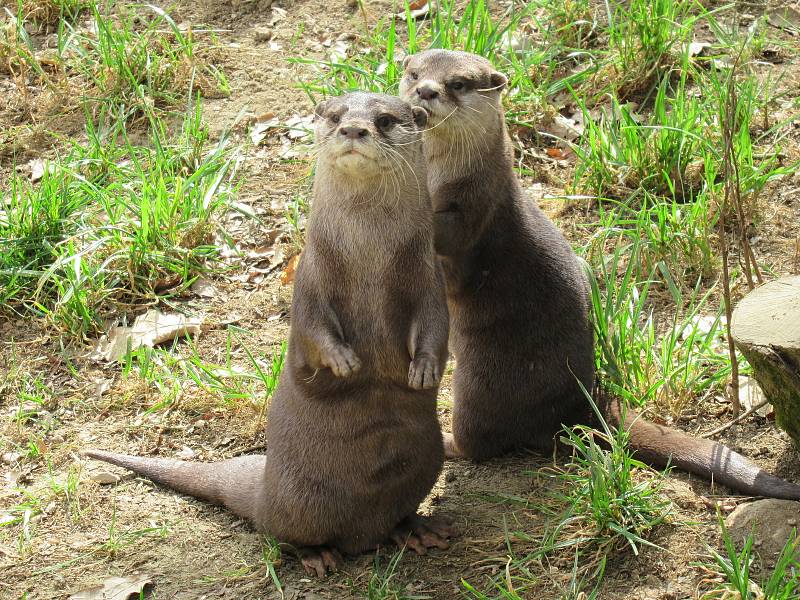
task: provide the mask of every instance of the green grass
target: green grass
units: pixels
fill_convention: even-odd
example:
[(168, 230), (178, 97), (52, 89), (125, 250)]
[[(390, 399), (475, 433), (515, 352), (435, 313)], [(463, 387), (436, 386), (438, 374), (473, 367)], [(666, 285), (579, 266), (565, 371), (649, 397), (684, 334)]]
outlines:
[[(634, 239), (629, 241), (623, 237), (623, 243), (618, 243), (598, 267), (598, 274), (590, 273), (592, 314), (596, 338), (597, 368), (606, 387), (636, 405), (654, 403), (678, 415), (683, 408), (712, 391), (721, 389), (730, 373), (730, 366), (723, 342), (724, 326), (720, 323), (720, 309), (710, 304), (710, 291), (703, 292), (700, 279), (686, 295), (670, 276), (664, 263), (659, 263), (651, 272), (643, 273), (640, 267), (641, 243)], [(654, 285), (667, 294), (668, 302), (675, 307), (664, 316), (657, 317), (651, 297)], [(666, 283), (660, 284), (658, 276)]]
[[(223, 73), (213, 65), (214, 50), (197, 45), (192, 29), (182, 30), (165, 11), (151, 5), (124, 8), (117, 6), (101, 9), (98, 3), (87, 0), (21, 0), (15, 12), (6, 9), (8, 18), (0, 30), (0, 73), (9, 75), (17, 85), (12, 106), (38, 120), (45, 120), (57, 130), (59, 117), (82, 108), (95, 114), (108, 113), (123, 119), (145, 119), (156, 110), (172, 109), (183, 102), (187, 95), (199, 94), (206, 97), (217, 97), (229, 93), (228, 83)], [(41, 23), (39, 17), (52, 24), (56, 31), (56, 48), (40, 50), (28, 30), (34, 31)], [(92, 18), (93, 28), (87, 29), (83, 20), (74, 17), (86, 13)], [(3, 139), (3, 146), (13, 146), (13, 139)]]
[(38, 25), (53, 24), (61, 20), (73, 20), (93, 5), (91, 0), (17, 0), (16, 6), (18, 15), (24, 15), (26, 21), (30, 21)]
[(90, 127), (88, 145), (74, 145), (70, 153), (47, 171), (39, 184), (30, 184), (18, 177), (12, 179), (10, 200), (0, 220), (0, 298), (6, 311), (43, 316), (73, 337), (84, 337), (101, 330), (105, 319), (112, 318), (121, 305), (129, 305), (172, 294), (190, 284), (197, 275), (210, 269), (219, 250), (214, 238), (219, 232), (217, 218), (230, 201), (234, 190), (230, 179), (237, 152), (224, 136), (206, 153), (208, 136), (197, 104), (186, 113), (179, 133), (171, 135), (163, 121), (151, 116), (149, 141), (144, 145), (131, 142), (123, 118)]
[(568, 508), (559, 516), (555, 536), (571, 538), (586, 553), (595, 553), (602, 568), (605, 557), (626, 547), (636, 555), (642, 545), (654, 546), (644, 536), (654, 528), (665, 522), (672, 510), (672, 505), (661, 493), (662, 478), (643, 478), (638, 480), (634, 477), (635, 469), (646, 469), (645, 465), (633, 458), (633, 451), (628, 448), (628, 432), (623, 428), (613, 428), (608, 425), (587, 392), (587, 401), (591, 403), (603, 430), (599, 432), (583, 425), (565, 429), (560, 441), (572, 451), (572, 458), (557, 476), (566, 484), (567, 491), (562, 497)]
[(262, 541), (262, 555), (261, 559), (267, 570), (273, 584), (280, 594), (283, 595), (283, 588), (276, 569), (280, 564), (282, 560), (282, 552), (280, 544), (274, 537), (264, 537)]
[(227, 92), (227, 83), (222, 73), (198, 57), (198, 51), (191, 31), (182, 31), (167, 13), (153, 6), (145, 5), (154, 14), (145, 20), (145, 28), (135, 26), (134, 20), (142, 17), (133, 11), (120, 15), (103, 14), (96, 6), (91, 10), (96, 26), (96, 35), (90, 35), (64, 21), (59, 33), (58, 53), (68, 66), (78, 72), (90, 88), (84, 97), (95, 109), (102, 108), (117, 117), (127, 118), (149, 114), (153, 109), (174, 106), (183, 100), (187, 90), (194, 90), (205, 96), (214, 96)]
[(390, 556), (386, 564), (382, 564), (380, 552), (375, 554), (371, 575), (367, 583), (367, 588), (363, 594), (367, 600), (421, 600), (431, 598), (427, 595), (421, 595), (409, 594), (398, 580), (398, 568), (405, 552), (401, 549)]
[(690, 201), (701, 188), (705, 153), (714, 151), (705, 141), (711, 124), (704, 111), (701, 99), (688, 93), (687, 81), (685, 75), (676, 89), (671, 90), (669, 77), (663, 78), (657, 89), (651, 113), (647, 118), (634, 113), (628, 105), (620, 104), (613, 96), (610, 108), (602, 110), (599, 120), (593, 119), (584, 100), (575, 97), (582, 112), (586, 127), (581, 143), (574, 148), (578, 158), (574, 176), (573, 188), (576, 192), (608, 198), (625, 198), (638, 192), (684, 201)]
[(682, 62), (682, 56), (686, 55), (685, 45), (691, 38), (695, 23), (707, 14), (695, 0), (633, 0), (626, 2), (606, 0), (605, 4), (608, 27), (609, 52), (607, 76), (607, 84), (619, 97), (625, 99), (647, 90), (655, 82), (659, 81), (674, 67)]
[(751, 531), (741, 545), (741, 550), (738, 550), (726, 527), (721, 514), (718, 518), (722, 533), (723, 553), (708, 547), (713, 561), (702, 564), (705, 570), (717, 573), (722, 581), (712, 590), (704, 593), (700, 596), (701, 600), (711, 600), (735, 597), (742, 600), (788, 600), (800, 597), (800, 563), (797, 558), (800, 547), (800, 539), (794, 530), (782, 549), (771, 572), (761, 567), (761, 576), (757, 577), (754, 572), (757, 561), (754, 553), (755, 539), (755, 531)]
[[(627, 431), (608, 426), (587, 392), (587, 398), (598, 416), (602, 432), (583, 426), (564, 429), (560, 442), (572, 453), (566, 465), (543, 469), (533, 475), (555, 481), (557, 488), (550, 491), (546, 500), (535, 504), (536, 511), (549, 516), (545, 532), (506, 531), (507, 558), (503, 574), (489, 579), (489, 593), (471, 581), (462, 582), (470, 598), (514, 600), (525, 598), (541, 589), (547, 578), (546, 565), (553, 560), (562, 561), (565, 555), (574, 557), (571, 579), (561, 598), (596, 598), (605, 572), (607, 561), (622, 552), (629, 551), (636, 556), (643, 545), (654, 546), (647, 538), (655, 528), (668, 521), (673, 506), (662, 494), (663, 475), (650, 472), (645, 465), (634, 459), (628, 445)], [(536, 549), (520, 557), (513, 549), (512, 540), (519, 540)], [(508, 502), (530, 509), (528, 499), (506, 498)]]
[[(236, 402), (248, 405), (262, 417), (276, 388), (284, 365), (287, 347), (286, 341), (268, 354), (252, 350), (240, 337), (229, 330), (224, 351), (224, 361), (220, 364), (211, 363), (201, 357), (195, 344), (191, 338), (176, 340), (170, 348), (156, 348), (142, 347), (127, 353), (122, 360), (122, 374), (124, 378), (136, 377), (153, 388), (155, 402), (147, 408), (147, 412), (156, 412), (169, 407), (190, 391), (188, 404), (202, 402), (205, 397), (223, 406), (232, 407)], [(235, 362), (234, 355), (244, 355)]]
[(396, 94), (402, 72), (402, 56), (430, 48), (459, 49), (485, 56), (509, 75), (509, 118), (525, 122), (531, 117), (542, 118), (532, 114), (532, 108), (542, 109), (548, 97), (584, 80), (589, 73), (563, 74), (555, 60), (556, 54), (553, 50), (527, 47), (524, 52), (516, 52), (509, 41), (516, 40), (517, 29), (530, 15), (536, 4), (532, 3), (522, 8), (513, 7), (500, 15), (494, 15), (485, 0), (471, 0), (460, 11), (453, 0), (433, 0), (433, 9), (430, 16), (420, 21), (413, 19), (407, 10), (405, 19), (388, 18), (379, 21), (371, 31), (366, 31), (367, 51), (336, 62), (297, 57), (290, 62), (313, 66), (316, 75), (299, 83), (315, 104), (322, 98), (354, 89)]

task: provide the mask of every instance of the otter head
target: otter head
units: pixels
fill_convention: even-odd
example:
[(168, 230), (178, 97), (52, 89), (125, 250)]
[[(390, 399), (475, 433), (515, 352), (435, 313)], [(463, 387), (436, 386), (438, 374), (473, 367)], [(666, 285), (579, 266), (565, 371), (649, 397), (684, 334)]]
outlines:
[(332, 98), (318, 104), (315, 110), (315, 139), (318, 149), (318, 166), (332, 176), (346, 180), (351, 187), (373, 186), (376, 178), (385, 180), (388, 173), (411, 168), (418, 161), (409, 159), (420, 152), (420, 132), (427, 122), (427, 112), (419, 107), (413, 107), (397, 97), (379, 94), (355, 92)]
[(404, 73), (400, 85), (400, 96), (414, 105), (424, 108), (429, 114), (429, 129), (439, 135), (446, 135), (452, 131), (460, 131), (466, 128), (484, 135), (496, 126), (501, 109), (500, 97), (508, 79), (501, 73), (497, 72), (488, 60), (480, 56), (464, 52), (434, 49), (407, 56), (404, 62)]

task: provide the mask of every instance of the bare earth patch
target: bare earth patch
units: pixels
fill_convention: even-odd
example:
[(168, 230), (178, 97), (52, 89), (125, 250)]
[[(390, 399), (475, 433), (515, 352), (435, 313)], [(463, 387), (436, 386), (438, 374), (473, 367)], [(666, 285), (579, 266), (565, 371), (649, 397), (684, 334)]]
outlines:
[[(0, 319), (0, 471), (3, 475), (0, 508), (12, 515), (0, 527), (0, 598), (61, 599), (114, 576), (147, 575), (153, 583), (149, 598), (364, 598), (375, 573), (384, 571), (396, 549), (348, 559), (341, 571), (321, 581), (308, 578), (291, 552), (284, 551), (277, 563), (267, 560), (269, 545), (250, 527), (227, 512), (165, 490), (114, 467), (84, 459), (78, 453), (86, 447), (141, 454), (216, 460), (255, 451), (269, 442), (261, 432), (261, 397), (228, 400), (191, 386), (177, 392), (173, 404), (150, 411), (161, 399), (159, 391), (132, 372), (126, 377), (119, 365), (101, 365), (82, 357), (86, 350), (61, 349), (57, 336), (42, 322)], [(409, 596), (448, 599), (464, 595), (462, 580), (492, 596), (492, 578), (503, 577), (509, 558), (535, 552), (555, 519), (542, 509), (562, 484), (547, 475), (553, 458), (521, 454), (478, 464), (449, 460), (422, 510), (451, 517), (460, 533), (449, 549), (422, 556), (405, 553), (391, 584)], [(247, 3), (180, 2), (164, 6), (176, 22), (213, 30), (215, 50), (230, 87), (230, 96), (204, 100), (204, 116), (216, 138), (244, 111), (244, 120), (233, 127), (236, 135), (246, 140), (246, 124), (278, 116), (281, 122), (311, 113), (312, 102), (296, 84), (309, 68), (286, 63), (288, 56), (321, 56), (326, 43), (348, 33), (361, 35), (363, 14), (344, 1), (296, 0), (260, 10)], [(663, 488), (675, 507), (668, 524), (659, 527), (650, 540), (662, 549), (647, 547), (615, 556), (608, 565), (599, 597), (615, 600), (695, 598), (709, 574), (693, 564), (708, 557), (707, 545), (718, 545), (717, 508), (729, 513), (741, 499), (676, 471)], [(236, 277), (214, 279), (212, 296), (185, 295), (178, 303), (204, 316), (205, 327), (196, 342), (197, 356), (210, 363), (224, 364), (231, 343), (233, 365), (246, 369), (249, 363), (241, 342), (267, 359), (287, 337), (291, 284), (279, 281), (286, 262), (299, 250), (291, 240), (281, 239), (278, 266), (250, 279), (247, 269), (235, 270)], [(252, 207), (268, 224), (242, 233), (250, 247), (271, 246), (270, 225), (285, 218), (286, 204), (307, 192), (310, 162), (281, 160), (285, 148), (278, 133), (270, 133), (259, 147), (246, 146), (238, 201)], [(800, 178), (782, 180), (765, 215), (756, 251), (778, 275), (797, 271)], [(719, 438), (767, 469), (791, 480), (800, 481), (800, 462), (788, 439), (766, 418), (755, 416)], [(574, 556), (568, 550), (530, 564), (530, 587), (515, 583), (517, 593), (524, 598), (559, 598), (572, 578)], [(712, 397), (675, 425), (691, 433), (707, 432), (731, 417)], [(571, 238), (579, 237), (586, 215), (564, 209), (562, 203), (544, 199), (543, 204)], [(559, 193), (559, 166), (549, 165), (544, 188), (529, 177), (524, 183), (542, 192)], [(32, 137), (25, 142), (24, 159), (53, 155), (51, 146)], [(442, 426), (448, 428), (451, 394), (448, 375), (439, 394)], [(372, 21), (390, 11), (390, 1), (366, 2), (364, 8)], [(796, 126), (786, 147), (787, 161), (800, 159), (800, 130)], [(18, 116), (5, 106), (0, 127), (19, 125)], [(44, 405), (25, 405), (26, 392), (46, 398)], [(13, 167), (5, 155), (0, 164), (0, 183)], [(182, 341), (175, 346), (175, 354), (189, 356), (189, 345)], [(800, 82), (796, 56), (788, 77)]]

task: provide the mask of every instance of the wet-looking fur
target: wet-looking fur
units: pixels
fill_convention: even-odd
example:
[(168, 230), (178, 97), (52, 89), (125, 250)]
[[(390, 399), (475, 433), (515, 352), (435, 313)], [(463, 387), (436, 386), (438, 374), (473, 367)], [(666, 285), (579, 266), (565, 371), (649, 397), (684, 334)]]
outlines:
[[(294, 545), (331, 547), (350, 554), (365, 551), (387, 540), (399, 526), (416, 531), (418, 547), (447, 545), (432, 531), (417, 527), (416, 508), (434, 485), (443, 461), (443, 444), (436, 413), (436, 394), (447, 351), (448, 323), (443, 279), (433, 250), (431, 212), (419, 137), (426, 113), (394, 97), (357, 93), (328, 100), (316, 108), (317, 167), (305, 248), (296, 270), (287, 361), (268, 411), (266, 456), (245, 456), (218, 463), (202, 464), (88, 451), (87, 455), (127, 467), (173, 489), (225, 506), (254, 524), (256, 528)], [(329, 551), (316, 567), (317, 573), (332, 565)]]
[[(455, 355), (453, 433), (447, 440), (447, 455), (483, 459), (522, 447), (551, 451), (561, 425), (595, 424), (593, 414), (578, 382), (591, 391), (594, 378), (593, 330), (590, 321), (588, 281), (581, 264), (564, 237), (534, 203), (525, 197), (513, 169), (513, 154), (500, 99), (507, 80), (485, 58), (462, 52), (432, 50), (406, 57), (399, 96), (427, 110), (431, 117), (423, 136), (434, 221), (435, 246), (444, 267), (450, 316), (451, 346)], [(650, 423), (628, 410), (624, 424), (639, 458), (656, 466), (673, 465), (749, 494), (800, 500), (800, 487), (770, 475), (723, 445)], [(610, 423), (620, 425), (621, 411), (618, 401), (597, 397), (602, 411)]]

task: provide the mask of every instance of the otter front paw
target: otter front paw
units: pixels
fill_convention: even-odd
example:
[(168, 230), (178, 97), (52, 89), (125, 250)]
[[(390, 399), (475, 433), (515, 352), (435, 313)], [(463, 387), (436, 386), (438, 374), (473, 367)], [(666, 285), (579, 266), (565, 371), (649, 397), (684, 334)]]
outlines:
[(434, 388), (439, 385), (441, 373), (438, 362), (435, 358), (424, 355), (421, 355), (414, 358), (411, 363), (409, 369), (409, 377), (408, 382), (410, 387), (417, 390)]
[(343, 344), (330, 347), (321, 353), (321, 361), (324, 366), (330, 368), (336, 377), (347, 377), (359, 371), (361, 367), (361, 362), (354, 352), (349, 346)]

